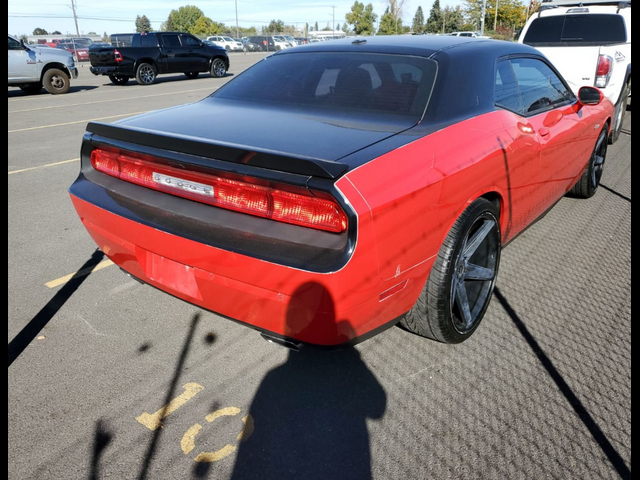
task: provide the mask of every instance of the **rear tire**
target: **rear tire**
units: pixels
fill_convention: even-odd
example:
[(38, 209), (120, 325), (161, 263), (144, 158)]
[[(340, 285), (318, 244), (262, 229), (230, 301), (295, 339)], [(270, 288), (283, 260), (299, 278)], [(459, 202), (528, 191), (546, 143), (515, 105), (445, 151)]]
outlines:
[(595, 146), (588, 163), (581, 177), (568, 193), (571, 196), (579, 198), (589, 198), (593, 196), (597, 190), (602, 176), (604, 164), (606, 159), (607, 145), (608, 145), (607, 132), (608, 125), (605, 125), (601, 131), (596, 142)]
[(67, 93), (70, 87), (70, 80), (68, 75), (64, 71), (55, 68), (51, 68), (45, 72), (43, 76), (43, 85), (46, 90), (51, 94), (60, 94)]
[(614, 118), (614, 124), (610, 135), (608, 141), (609, 144), (614, 144), (618, 139), (622, 130), (627, 109), (629, 96), (631, 88), (631, 82), (629, 81), (625, 86), (618, 104), (615, 109)]
[(144, 86), (153, 84), (155, 81), (157, 73), (155, 68), (153, 65), (146, 63), (141, 63), (138, 67), (136, 71), (136, 79), (137, 83)]
[(111, 82), (116, 85), (123, 85), (127, 84), (129, 80), (129, 76), (114, 75), (110, 75), (108, 76)]
[(489, 305), (497, 276), (500, 257), (501, 239), (498, 208), (491, 202), (483, 198), (479, 198), (469, 205), (454, 224), (441, 247), (425, 285), (416, 303), (401, 321), (401, 325), (406, 329), (421, 336), (446, 343), (459, 343), (469, 338), (479, 325)]

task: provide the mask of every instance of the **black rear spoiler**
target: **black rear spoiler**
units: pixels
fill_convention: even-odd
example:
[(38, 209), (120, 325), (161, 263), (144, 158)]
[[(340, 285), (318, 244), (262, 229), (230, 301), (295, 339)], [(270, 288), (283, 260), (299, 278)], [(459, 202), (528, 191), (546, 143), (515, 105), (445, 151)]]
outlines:
[(89, 122), (86, 128), (88, 132), (114, 140), (202, 157), (286, 172), (295, 174), (333, 179), (338, 178), (348, 170), (349, 165), (342, 163), (307, 157), (290, 156), (282, 153), (258, 149), (249, 146), (210, 141), (199, 138), (173, 135), (162, 132), (157, 132), (124, 126), (95, 122)]

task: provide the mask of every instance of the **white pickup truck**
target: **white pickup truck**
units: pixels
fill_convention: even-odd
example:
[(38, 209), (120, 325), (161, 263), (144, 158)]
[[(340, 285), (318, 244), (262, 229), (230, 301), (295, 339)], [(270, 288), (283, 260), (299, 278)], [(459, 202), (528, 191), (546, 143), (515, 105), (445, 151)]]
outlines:
[(8, 34), (8, 87), (17, 87), (29, 94), (38, 93), (44, 87), (50, 94), (60, 94), (65, 93), (70, 89), (70, 78), (77, 78), (78, 72), (72, 54), (65, 50), (56, 48), (24, 45), (24, 42)]
[(530, 45), (541, 51), (556, 67), (575, 92), (582, 86), (591, 85), (600, 89), (603, 93), (615, 106), (614, 122), (609, 142), (614, 143), (621, 133), (631, 91), (631, 0), (544, 0), (539, 9), (528, 20), (519, 37), (519, 42)]

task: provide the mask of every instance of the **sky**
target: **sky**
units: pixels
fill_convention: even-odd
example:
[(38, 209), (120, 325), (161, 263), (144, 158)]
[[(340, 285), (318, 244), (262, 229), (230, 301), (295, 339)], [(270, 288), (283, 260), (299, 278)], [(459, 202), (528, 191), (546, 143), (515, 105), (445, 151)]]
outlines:
[[(98, 34), (126, 33), (135, 31), (135, 20), (137, 15), (146, 15), (151, 22), (152, 28), (157, 30), (167, 18), (171, 10), (187, 5), (197, 6), (211, 19), (233, 28), (236, 24), (236, 6), (238, 26), (247, 28), (253, 26), (257, 28), (268, 25), (271, 20), (281, 20), (288, 25), (295, 25), (304, 30), (305, 22), (312, 26), (317, 22), (320, 30), (327, 26), (332, 27), (333, 23), (342, 25), (355, 0), (345, 2), (327, 0), (323, 1), (290, 0), (89, 0), (74, 0), (80, 34), (85, 35), (92, 31)], [(8, 33), (15, 35), (32, 35), (34, 28), (42, 28), (50, 32), (59, 31), (63, 34), (75, 34), (76, 30), (73, 18), (72, 0), (8, 0)], [(417, 8), (421, 6), (427, 18), (434, 0), (405, 0), (403, 8), (403, 22), (410, 25)], [(371, 3), (379, 19), (386, 9), (387, 2), (360, 0), (364, 5)], [(461, 5), (461, 0), (440, 0), (440, 7)]]

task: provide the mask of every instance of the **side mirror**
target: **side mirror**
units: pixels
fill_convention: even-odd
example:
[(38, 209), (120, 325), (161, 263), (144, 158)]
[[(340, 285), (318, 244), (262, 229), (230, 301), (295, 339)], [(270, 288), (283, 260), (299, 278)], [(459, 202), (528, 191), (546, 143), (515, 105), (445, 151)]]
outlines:
[(581, 105), (596, 105), (600, 104), (604, 97), (601, 91), (594, 87), (584, 86), (579, 89), (578, 94), (578, 99)]

